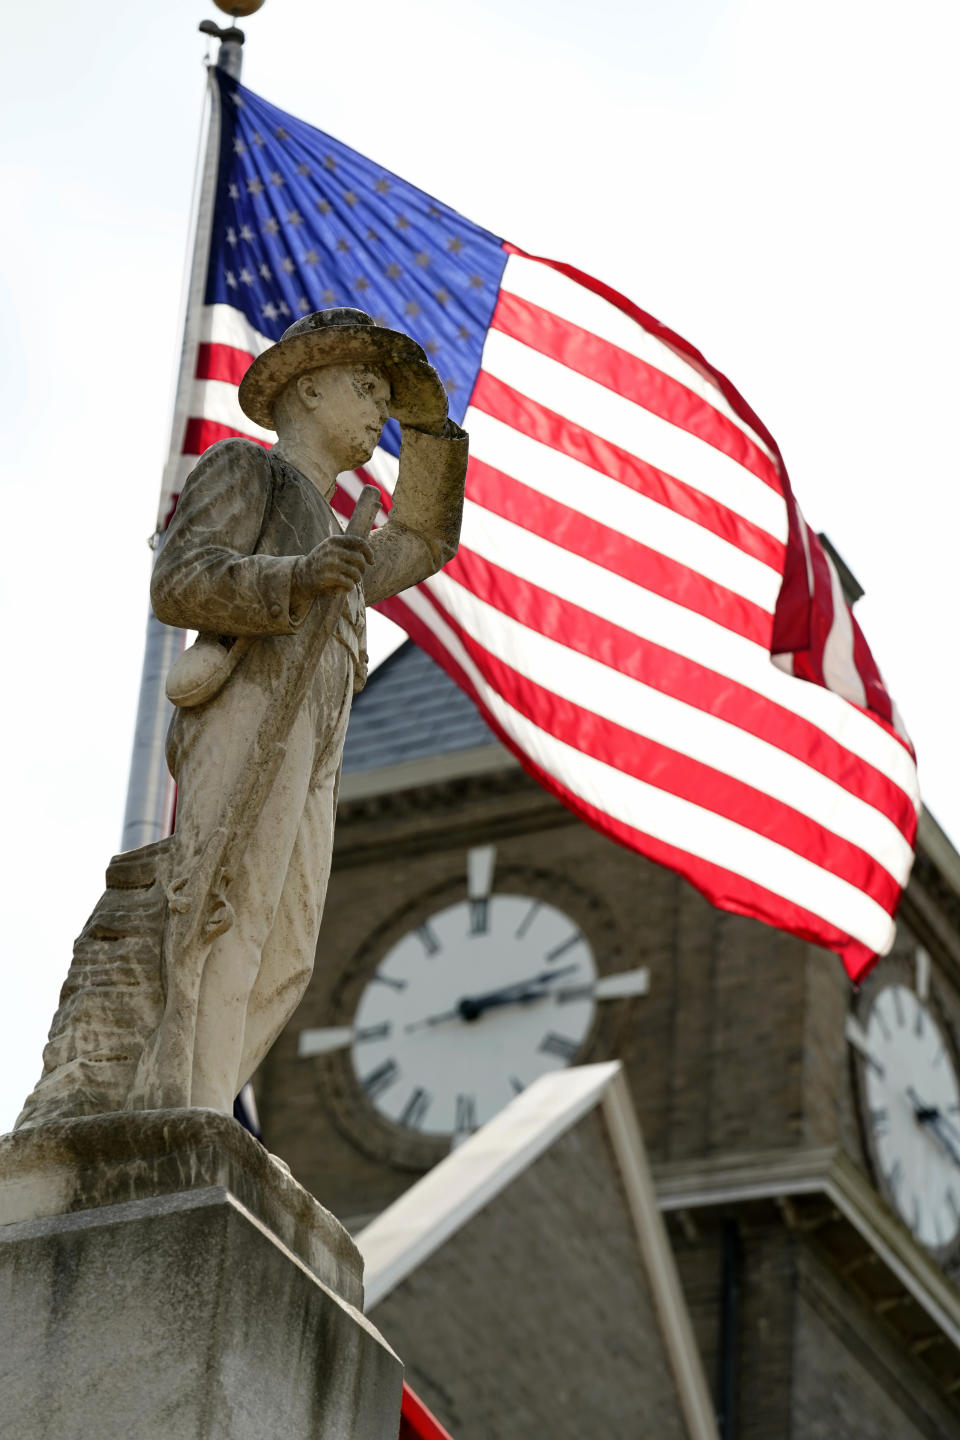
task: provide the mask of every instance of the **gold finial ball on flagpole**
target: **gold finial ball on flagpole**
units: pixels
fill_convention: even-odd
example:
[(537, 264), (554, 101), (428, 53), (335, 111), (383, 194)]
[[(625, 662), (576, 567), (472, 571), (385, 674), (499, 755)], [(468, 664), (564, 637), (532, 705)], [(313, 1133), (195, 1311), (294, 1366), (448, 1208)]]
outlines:
[(235, 18), (246, 17), (256, 12), (263, 4), (265, 0), (213, 0), (217, 7), (225, 13)]

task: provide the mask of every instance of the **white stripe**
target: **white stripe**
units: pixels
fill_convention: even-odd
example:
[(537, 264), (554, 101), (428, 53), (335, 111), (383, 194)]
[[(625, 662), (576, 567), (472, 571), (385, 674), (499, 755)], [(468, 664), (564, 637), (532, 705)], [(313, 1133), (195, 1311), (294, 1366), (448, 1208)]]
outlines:
[(781, 573), (688, 518), (567, 455), (542, 444), (478, 409), (469, 410), (470, 454), (551, 499), (596, 520), (729, 589), (773, 614), (781, 585)]
[[(338, 476), (337, 485), (347, 496), (356, 502), (359, 498), (364, 485), (370, 482), (356, 471), (343, 472)], [(388, 515), (382, 508), (378, 508), (374, 517), (372, 529), (378, 529), (388, 521)], [(343, 527), (346, 528), (347, 520), (335, 512)]]
[(190, 415), (225, 425), (240, 432), (247, 437), (263, 440), (272, 446), (276, 441), (276, 433), (256, 424), (244, 414), (237, 398), (237, 386), (231, 382), (215, 380), (195, 380), (191, 398)]
[(918, 806), (919, 802), (915, 767), (907, 751), (867, 715), (822, 687), (788, 675), (771, 663), (767, 649), (691, 610), (686, 609), (469, 502), (465, 502), (462, 546), (500, 567), (614, 624), (741, 684), (808, 721), (888, 777)]
[(547, 408), (690, 486), (785, 542), (788, 531), (787, 509), (781, 495), (721, 451), (595, 381), (581, 375), (503, 333), (491, 329), (484, 343), (482, 369)]
[(396, 484), (399, 468), (399, 460), (379, 445), (370, 460), (365, 464), (364, 468), (380, 487), (392, 495)]
[(256, 357), (275, 343), (272, 339), (255, 329), (241, 311), (228, 304), (219, 303), (205, 306), (202, 313), (200, 331), (200, 342), (220, 344), (246, 351)]
[[(618, 626), (744, 686), (823, 731), (843, 747), (878, 770), (902, 790), (917, 810), (920, 802), (916, 768), (909, 754), (872, 718), (822, 687), (794, 677), (788, 656), (771, 657), (768, 650), (701, 615), (645, 589), (467, 500), (461, 539), (462, 548)], [(398, 475), (398, 460), (379, 446), (367, 469), (391, 495)]]
[[(700, 526), (561, 453), (539, 444), (485, 413), (471, 408), (468, 412), (471, 454), (554, 500), (599, 521), (703, 575), (773, 614), (782, 578), (777, 571)], [(398, 460), (380, 446), (365, 469), (392, 495), (398, 472)]]
[(499, 725), (537, 765), (600, 812), (695, 857), (737, 874), (817, 915), (879, 954), (885, 954), (893, 943), (894, 925), (880, 905), (855, 887), (794, 852), (741, 825), (649, 785), (583, 753), (549, 735), (514, 709), (486, 682), (460, 642), (425, 597), (410, 589), (400, 597), (434, 633), (470, 680)]
[(501, 290), (534, 304), (624, 350), (683, 384), (730, 421), (776, 465), (775, 457), (763, 439), (732, 408), (716, 384), (677, 351), (644, 329), (642, 325), (603, 297), (542, 262), (510, 254), (501, 281)]
[(825, 643), (822, 657), (824, 681), (831, 690), (857, 705), (866, 706), (867, 700), (864, 684), (855, 664), (853, 652), (854, 638), (851, 616), (846, 603), (840, 580), (830, 556), (824, 551), (830, 577), (833, 612), (833, 621)]
[(803, 761), (728, 722), (655, 689), (532, 630), (482, 600), (458, 582), (440, 572), (428, 582), (430, 590), (479, 645), (549, 693), (553, 693), (586, 710), (768, 794), (872, 856), (902, 886), (910, 874), (912, 851), (890, 818)]

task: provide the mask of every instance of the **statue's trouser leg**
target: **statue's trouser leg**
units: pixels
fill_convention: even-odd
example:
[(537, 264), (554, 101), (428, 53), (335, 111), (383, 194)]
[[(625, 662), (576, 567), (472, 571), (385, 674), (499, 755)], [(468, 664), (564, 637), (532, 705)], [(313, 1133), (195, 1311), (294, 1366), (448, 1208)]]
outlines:
[[(285, 759), (256, 823), (229, 892), (236, 918), (232, 927), (212, 944), (205, 959), (198, 1006), (190, 1103), (230, 1113), (238, 1089), (248, 1005), (261, 968), (263, 950), (275, 924), (285, 890), (289, 888), (288, 874), (308, 802), (314, 739), (309, 715), (299, 717), (289, 738)], [(292, 954), (287, 957), (288, 967), (301, 968), (303, 960)]]
[(238, 1080), (238, 1090), (252, 1075), (291, 1016), (309, 982), (312, 972), (331, 861), (336, 801), (336, 773), (334, 769), (310, 792), (292, 853), (283, 892), (272, 929), (263, 948), (260, 969), (248, 1001), (245, 1031)]

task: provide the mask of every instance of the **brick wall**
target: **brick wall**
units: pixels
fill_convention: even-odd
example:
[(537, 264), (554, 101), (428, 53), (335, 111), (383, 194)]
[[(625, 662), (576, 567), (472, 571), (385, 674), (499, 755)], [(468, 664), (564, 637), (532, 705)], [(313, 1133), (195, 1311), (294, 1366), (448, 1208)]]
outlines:
[(635, 1240), (599, 1114), (590, 1113), (376, 1307), (371, 1318), (404, 1360), (410, 1383), (458, 1440), (618, 1440), (622, 1437), (686, 1440), (677, 1397)]

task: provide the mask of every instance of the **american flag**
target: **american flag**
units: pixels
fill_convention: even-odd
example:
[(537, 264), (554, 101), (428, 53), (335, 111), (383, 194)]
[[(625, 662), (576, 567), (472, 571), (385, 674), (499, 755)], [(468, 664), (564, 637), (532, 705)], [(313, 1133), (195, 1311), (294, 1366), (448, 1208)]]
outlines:
[[(471, 445), (461, 550), (441, 574), (381, 606), (470, 694), (494, 732), (542, 784), (603, 833), (683, 875), (717, 906), (768, 922), (838, 952), (855, 980), (893, 943), (893, 913), (909, 875), (919, 802), (913, 751), (826, 553), (799, 514), (776, 443), (733, 386), (692, 347), (621, 295), (570, 266), (525, 254), (332, 138), (273, 106), (220, 71), (214, 71), (219, 164), (205, 292), (194, 326), (193, 382), (160, 512), (168, 520), (183, 479), (207, 445), (233, 435), (273, 443), (240, 412), (235, 389), (250, 362), (299, 315), (327, 306), (354, 305), (418, 339), (439, 371)], [(397, 473), (400, 434), (390, 421), (367, 473), (342, 477), (335, 505), (345, 512), (366, 478), (380, 484), (386, 514)]]

